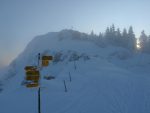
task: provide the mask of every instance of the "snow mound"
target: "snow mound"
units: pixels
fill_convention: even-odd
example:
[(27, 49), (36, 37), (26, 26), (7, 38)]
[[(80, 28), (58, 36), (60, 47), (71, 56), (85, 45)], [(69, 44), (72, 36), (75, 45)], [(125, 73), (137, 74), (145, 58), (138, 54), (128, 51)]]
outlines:
[[(38, 53), (41, 53), (41, 55), (53, 55), (54, 59), (48, 67), (44, 67), (40, 69), (41, 77), (40, 83), (41, 89), (41, 100), (42, 102), (41, 107), (42, 113), (50, 113), (48, 112), (57, 113), (118, 113), (146, 113), (150, 112), (150, 98), (149, 96), (150, 92), (149, 87), (150, 89), (150, 78), (148, 74), (150, 72), (148, 69), (149, 65), (150, 57), (149, 55), (144, 55), (132, 53), (126, 49), (117, 47), (109, 46), (99, 46), (103, 43), (100, 43), (96, 40), (91, 39), (90, 35), (76, 31), (70, 30), (63, 30), (59, 32), (52, 32), (42, 35), (36, 37), (28, 44), (26, 48), (10, 65), (4, 73), (5, 76), (1, 76), (2, 84), (0, 84), (0, 88), (2, 87), (4, 89), (0, 94), (0, 105), (1, 106), (0, 112), (5, 113), (18, 113), (16, 112), (25, 113), (37, 113), (37, 88), (27, 89), (22, 83), (24, 79), (25, 75), (24, 68), (27, 65), (37, 65), (38, 57)], [(65, 92), (64, 85), (64, 79), (67, 87), (67, 92)], [(54, 77), (54, 79), (44, 79), (48, 77)], [(141, 66), (147, 66), (147, 69), (143, 68)], [(140, 57), (144, 57), (142, 61)], [(12, 104), (13, 101), (16, 104)]]

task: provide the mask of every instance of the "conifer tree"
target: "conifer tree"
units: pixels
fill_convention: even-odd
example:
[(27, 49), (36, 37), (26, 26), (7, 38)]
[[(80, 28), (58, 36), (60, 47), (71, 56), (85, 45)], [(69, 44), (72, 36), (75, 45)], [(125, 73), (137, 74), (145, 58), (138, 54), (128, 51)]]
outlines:
[(140, 42), (140, 46), (142, 51), (145, 52), (148, 50), (148, 46), (147, 48), (148, 44), (148, 36), (146, 35), (144, 29), (141, 33), (139, 40)]
[(126, 28), (124, 28), (122, 34), (122, 40), (123, 44), (122, 42), (124, 48), (125, 47), (126, 47), (126, 49), (129, 42), (129, 39), (128, 34)]
[(136, 41), (135, 34), (134, 34), (132, 26), (130, 26), (128, 32), (128, 36), (129, 40), (128, 47), (129, 49), (134, 51), (136, 48)]
[(104, 34), (105, 40), (106, 42), (110, 42), (111, 38), (110, 28), (108, 26), (105, 32), (105, 36)]
[(122, 37), (121, 32), (119, 28), (117, 28), (116, 35), (115, 39), (116, 45), (121, 46), (122, 46)]

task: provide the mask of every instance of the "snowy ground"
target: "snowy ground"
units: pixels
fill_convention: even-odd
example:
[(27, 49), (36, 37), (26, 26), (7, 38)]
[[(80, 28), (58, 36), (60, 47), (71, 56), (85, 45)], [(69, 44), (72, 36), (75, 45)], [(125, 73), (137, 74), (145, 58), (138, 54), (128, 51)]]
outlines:
[[(101, 112), (106, 113), (150, 113), (150, 85), (149, 80), (150, 82), (150, 76), (143, 76), (140, 74), (131, 72), (124, 69), (119, 68), (103, 59), (92, 57), (89, 61), (85, 61), (81, 60), (76, 62), (77, 68), (75, 71), (74, 66), (73, 62), (66, 64), (61, 64), (61, 66), (58, 66), (60, 71), (58, 72), (52, 72), (57, 74), (56, 79), (50, 80), (41, 79), (41, 89), (42, 113), (47, 113), (51, 112), (56, 113), (93, 113), (91, 112), (97, 113)], [(18, 85), (13, 86), (14, 83), (10, 82), (11, 86), (9, 86), (9, 90), (5, 90), (5, 92), (0, 94), (0, 102), (1, 110), (0, 108), (1, 113), (20, 113), (18, 112), (25, 113), (37, 113), (37, 88), (31, 89), (27, 89), (26, 87)], [(51, 70), (52, 65), (44, 70), (43, 74), (49, 74)], [(63, 80), (65, 80), (67, 86), (68, 92), (65, 92), (64, 90)], [(71, 83), (69, 80), (69, 72), (70, 72), (72, 79)], [(14, 76), (12, 82), (16, 81)], [(48, 69), (50, 71), (44, 71)]]

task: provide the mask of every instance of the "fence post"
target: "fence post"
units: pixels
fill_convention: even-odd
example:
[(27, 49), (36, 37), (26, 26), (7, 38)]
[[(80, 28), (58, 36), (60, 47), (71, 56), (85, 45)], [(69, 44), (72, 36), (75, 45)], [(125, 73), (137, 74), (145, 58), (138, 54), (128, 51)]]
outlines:
[(76, 66), (75, 59), (74, 61), (74, 65), (75, 71), (77, 67)]
[(67, 92), (67, 89), (65, 79), (64, 82), (65, 92)]
[(69, 77), (70, 83), (72, 80), (71, 75), (69, 71)]

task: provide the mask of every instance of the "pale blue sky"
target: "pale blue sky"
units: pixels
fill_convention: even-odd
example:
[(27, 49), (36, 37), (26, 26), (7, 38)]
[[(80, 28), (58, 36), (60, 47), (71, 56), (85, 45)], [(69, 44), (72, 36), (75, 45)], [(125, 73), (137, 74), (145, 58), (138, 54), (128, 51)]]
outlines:
[(109, 26), (113, 23), (118, 27), (122, 28), (126, 27), (127, 29), (131, 24), (133, 27), (136, 35), (139, 36), (140, 32), (144, 29), (148, 35), (150, 32), (150, 13), (149, 15), (150, 7), (150, 0), (0, 0), (0, 58), (0, 65), (6, 65), (12, 61), (20, 52), (22, 52), (25, 47), (34, 36), (46, 33), (52, 31), (58, 31), (67, 28), (72, 28), (83, 32), (90, 33), (93, 29), (95, 33), (104, 32), (107, 26)]

